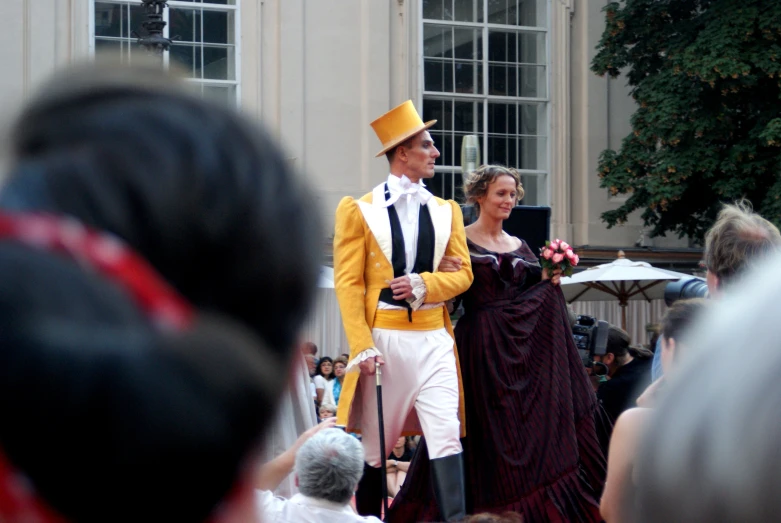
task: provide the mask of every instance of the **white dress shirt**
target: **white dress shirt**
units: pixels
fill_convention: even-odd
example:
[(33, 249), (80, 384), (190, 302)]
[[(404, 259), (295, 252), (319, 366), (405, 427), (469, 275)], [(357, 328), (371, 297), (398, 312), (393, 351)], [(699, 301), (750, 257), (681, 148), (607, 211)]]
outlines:
[(298, 493), (288, 500), (274, 496), (270, 491), (256, 490), (256, 504), (260, 522), (265, 523), (328, 523), (359, 522), (382, 523), (374, 516), (364, 517), (356, 514), (348, 504), (341, 505), (333, 502), (308, 497)]
[[(387, 183), (391, 196), (386, 202), (386, 206), (393, 205), (398, 215), (404, 241), (406, 266), (404, 271), (410, 278), (415, 299), (410, 301), (413, 310), (422, 310), (440, 307), (443, 303), (423, 304), (426, 294), (425, 284), (420, 276), (411, 272), (416, 260), (419, 231), (419, 214), (421, 205), (426, 205), (433, 196), (426, 188), (422, 181), (417, 184), (413, 183), (404, 174), (400, 177), (390, 174)], [(378, 309), (401, 309), (402, 307), (393, 305), (383, 302), (379, 302)]]

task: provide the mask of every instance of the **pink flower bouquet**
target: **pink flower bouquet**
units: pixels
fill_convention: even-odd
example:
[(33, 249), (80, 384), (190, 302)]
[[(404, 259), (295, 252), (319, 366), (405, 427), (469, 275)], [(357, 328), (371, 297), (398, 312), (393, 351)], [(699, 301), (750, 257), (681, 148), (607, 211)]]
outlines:
[(573, 269), (579, 263), (579, 257), (574, 252), (571, 246), (562, 240), (556, 239), (552, 241), (546, 241), (545, 247), (541, 248), (540, 255), (540, 262), (542, 267), (550, 273), (557, 269), (562, 269), (562, 276), (571, 276)]

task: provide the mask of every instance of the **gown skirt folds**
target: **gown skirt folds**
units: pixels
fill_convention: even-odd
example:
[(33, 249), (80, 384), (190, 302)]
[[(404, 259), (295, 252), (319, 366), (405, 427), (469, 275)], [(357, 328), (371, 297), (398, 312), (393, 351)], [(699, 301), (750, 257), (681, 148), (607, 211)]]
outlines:
[[(601, 522), (598, 506), (606, 471), (606, 461), (600, 441), (604, 441), (601, 410), (574, 344), (565, 302), (560, 287), (541, 281), (541, 270), (534, 255), (525, 243), (511, 253), (494, 253), (469, 242), (474, 278), (473, 286), (463, 296), (465, 314), (458, 322), (455, 332), (462, 372), (466, 409), (466, 436), (463, 440), (468, 513), (514, 511), (523, 514), (525, 522)], [(406, 480), (392, 506), (387, 520), (392, 522), (439, 521), (439, 515), (431, 490), (427, 448), (423, 440), (416, 453)]]

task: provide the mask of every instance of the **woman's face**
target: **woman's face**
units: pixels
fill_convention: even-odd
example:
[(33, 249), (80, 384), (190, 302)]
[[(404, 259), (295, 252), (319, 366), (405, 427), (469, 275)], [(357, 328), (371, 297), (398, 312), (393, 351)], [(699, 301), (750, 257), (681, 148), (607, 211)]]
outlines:
[(488, 186), (486, 194), (477, 200), (480, 207), (480, 214), (494, 219), (505, 220), (509, 217), (514, 206), (516, 205), (518, 196), (515, 179), (509, 175), (502, 175), (498, 177)]
[(323, 361), (320, 365), (320, 370), (322, 375), (325, 376), (329, 376), (331, 375), (333, 371), (333, 367), (332, 363), (327, 361)]
[(404, 447), (406, 442), (406, 438), (404, 436), (400, 436), (402, 437), (399, 437), (394, 447), (394, 449), (399, 449)]
[(321, 408), (320, 411), (320, 418), (323, 419), (330, 418), (335, 416), (335, 414), (332, 410)]
[(340, 378), (344, 376), (345, 370), (345, 366), (343, 363), (339, 362), (335, 363), (333, 367), (334, 371), (334, 375), (338, 378)]

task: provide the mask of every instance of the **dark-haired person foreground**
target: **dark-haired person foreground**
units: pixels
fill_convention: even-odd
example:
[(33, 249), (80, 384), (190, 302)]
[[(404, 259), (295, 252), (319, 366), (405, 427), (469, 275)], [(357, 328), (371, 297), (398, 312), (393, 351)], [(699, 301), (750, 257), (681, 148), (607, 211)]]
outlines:
[[(595, 522), (600, 520), (598, 502), (605, 476), (605, 460), (595, 422), (604, 419), (573, 341), (566, 304), (559, 287), (560, 271), (547, 275), (526, 242), (502, 231), (502, 224), (523, 194), (518, 172), (499, 166), (482, 166), (466, 180), (464, 193), (479, 211), (478, 220), (466, 229), (475, 282), (463, 296), (465, 313), (454, 328), (462, 371), (466, 409), (466, 436), (463, 440), (468, 513), (520, 513), (526, 521)], [(389, 522), (438, 521), (437, 509), (431, 501), (426, 444), (422, 440), (404, 483), (389, 512)]]
[(615, 326), (610, 325), (607, 342), (606, 353), (602, 355), (595, 355), (594, 359), (607, 367), (607, 380), (599, 385), (596, 393), (601, 404), (613, 423), (621, 413), (628, 409), (636, 406), (636, 400), (651, 383), (651, 368), (653, 353), (649, 350), (642, 347), (631, 347), (629, 333)]
[(0, 520), (58, 522), (218, 521), (245, 522), (254, 519), (252, 487), (256, 454), (278, 390), (282, 387), (297, 330), (308, 307), (316, 279), (317, 231), (311, 228), (311, 199), (291, 174), (282, 153), (267, 135), (228, 109), (193, 98), (156, 68), (89, 67), (70, 70), (54, 80), (26, 106), (12, 131), (12, 161), (7, 183), (0, 193), (0, 467)]

